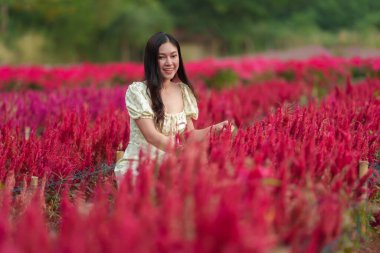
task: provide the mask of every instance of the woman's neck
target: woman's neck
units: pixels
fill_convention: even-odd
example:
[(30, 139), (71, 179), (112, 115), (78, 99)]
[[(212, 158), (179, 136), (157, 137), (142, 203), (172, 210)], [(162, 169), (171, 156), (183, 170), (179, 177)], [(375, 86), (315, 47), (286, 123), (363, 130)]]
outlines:
[(165, 80), (164, 82), (163, 80), (162, 87), (163, 89), (167, 89), (170, 88), (171, 82), (170, 80)]

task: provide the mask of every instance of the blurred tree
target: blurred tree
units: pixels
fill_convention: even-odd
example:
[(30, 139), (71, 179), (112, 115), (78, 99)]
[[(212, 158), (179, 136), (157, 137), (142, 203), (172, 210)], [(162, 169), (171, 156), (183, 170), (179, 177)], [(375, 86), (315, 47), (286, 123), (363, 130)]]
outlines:
[(171, 31), (173, 26), (173, 22), (171, 17), (161, 5), (157, 1), (151, 0), (141, 1), (138, 4), (132, 1), (127, 5), (123, 6), (125, 7), (120, 9), (120, 5), (115, 5), (119, 10), (110, 23), (103, 29), (99, 35), (99, 40), (103, 42), (101, 47), (106, 47), (112, 42), (116, 48), (121, 49), (121, 59), (131, 59), (142, 60), (143, 49), (148, 38), (154, 33), (158, 31)]
[[(256, 1), (241, 1), (237, 2), (232, 0), (225, 0), (221, 1), (215, 0), (196, 0), (183, 2), (174, 0), (162, 0), (163, 6), (173, 15), (178, 33), (185, 39), (196, 40), (204, 40), (210, 43), (215, 40), (218, 44), (231, 44), (231, 48), (237, 46), (244, 41), (247, 36), (249, 31), (249, 27), (253, 25), (255, 21), (266, 18), (267, 14), (265, 9)], [(228, 46), (225, 50), (229, 51)]]
[(119, 59), (119, 60), (134, 59), (141, 60), (141, 53), (133, 53), (142, 47), (147, 37), (157, 30), (170, 30), (172, 26), (171, 18), (156, 0), (146, 0), (138, 2), (131, 0), (17, 0), (10, 5), (10, 15), (15, 18), (11, 20), (14, 29), (18, 31), (36, 30), (42, 33), (51, 39), (51, 49), (54, 54), (59, 54), (64, 61), (89, 60), (98, 60), (103, 61)]
[[(297, 12), (304, 10), (308, 3), (308, 0), (295, 0), (291, 1), (285, 0), (270, 1), (248, 0), (239, 1), (229, 0), (198, 0), (182, 2), (175, 0), (162, 0), (163, 5), (169, 12), (173, 14), (177, 30), (181, 31), (185, 31), (187, 37), (194, 36), (207, 36), (211, 42), (214, 38), (225, 47), (221, 47), (225, 54), (234, 53), (241, 53), (245, 49), (250, 50), (249, 43), (256, 34), (255, 25), (264, 22), (271, 22), (274, 20), (280, 20), (285, 19)], [(192, 39), (197, 41), (197, 38)]]
[(367, 33), (380, 30), (380, 1), (368, 0), (320, 0), (316, 1), (298, 0), (281, 0), (271, 1), (249, 0), (196, 0), (188, 1), (166, 0), (13, 0), (0, 0), (0, 42), (10, 47), (16, 47), (14, 42), (24, 34), (30, 32), (43, 36), (47, 46), (45, 51), (55, 57), (57, 62), (92, 61), (141, 60), (145, 42), (150, 35), (157, 31), (174, 32), (181, 41), (201, 43), (213, 52), (221, 55), (246, 53), (258, 50), (291, 46), (294, 41), (308, 41), (308, 34), (317, 34), (313, 37), (332, 36), (342, 29), (355, 29), (360, 32), (369, 27)]
[(320, 0), (314, 2), (314, 7), (317, 13), (317, 23), (321, 28), (325, 30), (336, 31), (340, 29), (349, 29), (354, 27), (354, 26), (359, 20), (364, 18), (366, 14), (371, 11), (370, 7), (372, 0), (363, 0), (359, 1), (349, 0)]
[(9, 6), (11, 2), (11, 0), (2, 0), (0, 3), (0, 35), (4, 35), (3, 36), (6, 34), (8, 27), (8, 23), (9, 13), (8, 15), (9, 10)]

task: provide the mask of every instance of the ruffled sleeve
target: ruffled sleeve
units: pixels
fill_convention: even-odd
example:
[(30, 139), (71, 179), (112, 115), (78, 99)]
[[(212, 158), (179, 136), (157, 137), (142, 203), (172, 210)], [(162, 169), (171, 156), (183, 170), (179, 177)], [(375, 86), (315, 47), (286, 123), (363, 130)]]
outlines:
[(130, 118), (134, 119), (143, 118), (153, 118), (154, 114), (150, 104), (150, 99), (147, 93), (145, 84), (141, 82), (135, 82), (128, 86), (125, 98), (126, 102), (126, 104)]
[(190, 117), (195, 120), (199, 119), (198, 118), (198, 115), (199, 113), (196, 99), (194, 95), (188, 85), (181, 83), (183, 91), (184, 106), (184, 110), (186, 115), (186, 117)]

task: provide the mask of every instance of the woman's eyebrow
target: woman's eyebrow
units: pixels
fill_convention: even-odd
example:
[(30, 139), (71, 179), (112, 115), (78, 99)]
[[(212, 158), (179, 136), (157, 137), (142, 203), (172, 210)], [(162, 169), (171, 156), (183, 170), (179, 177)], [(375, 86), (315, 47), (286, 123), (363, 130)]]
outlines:
[[(178, 51), (173, 51), (169, 53), (167, 54), (176, 54), (177, 52)], [(167, 55), (164, 53), (159, 53), (159, 55)]]

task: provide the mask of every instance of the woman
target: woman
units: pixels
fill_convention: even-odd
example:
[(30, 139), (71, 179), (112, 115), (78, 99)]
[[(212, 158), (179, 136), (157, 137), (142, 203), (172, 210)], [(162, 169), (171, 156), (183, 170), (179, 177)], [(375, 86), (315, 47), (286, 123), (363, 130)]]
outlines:
[(172, 149), (175, 144), (176, 133), (182, 134), (185, 130), (189, 132), (189, 138), (195, 140), (203, 140), (210, 132), (211, 128), (216, 131), (219, 131), (228, 124), (228, 120), (203, 129), (195, 129), (193, 123), (198, 117), (198, 109), (194, 89), (188, 79), (184, 67), (179, 44), (173, 36), (162, 32), (158, 32), (149, 39), (145, 47), (144, 62), (145, 82), (135, 82), (130, 85), (126, 93), (126, 104), (130, 118), (130, 138), (129, 143), (122, 159), (117, 162), (115, 169), (115, 174), (119, 182), (127, 170), (131, 169), (133, 175), (138, 175), (137, 169), (139, 158), (140, 150), (146, 154), (153, 158), (161, 159), (165, 151)]

